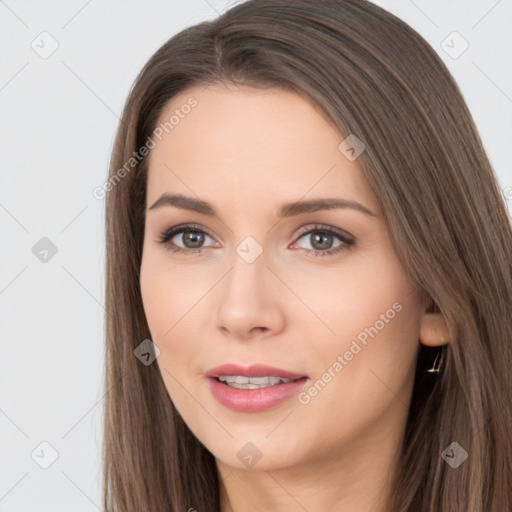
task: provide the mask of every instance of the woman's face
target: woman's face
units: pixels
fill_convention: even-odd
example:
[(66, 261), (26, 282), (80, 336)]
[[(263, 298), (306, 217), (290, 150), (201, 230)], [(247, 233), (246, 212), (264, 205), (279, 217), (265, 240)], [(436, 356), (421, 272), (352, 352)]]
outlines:
[[(159, 119), (163, 124), (173, 116), (172, 128), (157, 131), (149, 158), (145, 234), (140, 281), (144, 309), (153, 340), (161, 353), (156, 361), (172, 401), (189, 428), (218, 460), (232, 467), (270, 469), (335, 462), (341, 454), (371, 449), (377, 461), (388, 440), (403, 434), (412, 389), (422, 313), (421, 290), (408, 277), (395, 252), (375, 196), (364, 177), (353, 144), (335, 130), (315, 108), (298, 95), (278, 89), (225, 88), (217, 86), (190, 89), (173, 98)], [(223, 369), (213, 375), (243, 376), (249, 366), (259, 364), (279, 369), (256, 371), (255, 375), (281, 377), (290, 371), (298, 380), (255, 389), (240, 389), (208, 376), (214, 368), (227, 364), (241, 365), (242, 369)], [(321, 208), (314, 205), (321, 199), (347, 201), (344, 207)], [(184, 196), (179, 202), (160, 200), (164, 194)], [(158, 243), (167, 231), (180, 226), (166, 243)], [(254, 386), (265, 385), (265, 379), (251, 382)]]

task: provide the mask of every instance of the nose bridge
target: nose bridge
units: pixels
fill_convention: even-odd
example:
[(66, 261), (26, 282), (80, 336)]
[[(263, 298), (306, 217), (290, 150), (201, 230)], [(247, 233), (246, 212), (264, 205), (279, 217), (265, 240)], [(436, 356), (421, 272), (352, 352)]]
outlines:
[(275, 278), (267, 267), (270, 263), (269, 258), (270, 253), (252, 236), (247, 236), (236, 246), (230, 259), (230, 270), (224, 281), (217, 311), (217, 321), (220, 328), (242, 338), (248, 335), (249, 331), (255, 327), (260, 328), (274, 330), (278, 329), (282, 314), (273, 289), (268, 280)]
[[(268, 263), (268, 251), (265, 251), (263, 245), (258, 242), (253, 236), (247, 236), (235, 247), (231, 260), (231, 270), (227, 278), (227, 285), (230, 292), (236, 295), (248, 293), (251, 294), (246, 299), (255, 298), (264, 287), (262, 285), (267, 279), (266, 273), (270, 273), (267, 268)], [(236, 297), (240, 299), (245, 297)]]

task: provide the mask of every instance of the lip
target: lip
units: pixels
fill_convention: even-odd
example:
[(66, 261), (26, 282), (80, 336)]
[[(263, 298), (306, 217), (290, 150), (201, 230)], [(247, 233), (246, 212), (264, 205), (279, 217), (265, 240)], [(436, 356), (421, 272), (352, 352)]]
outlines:
[[(248, 367), (244, 367), (234, 364), (227, 364), (209, 370), (206, 374), (210, 390), (217, 401), (226, 407), (238, 412), (260, 412), (277, 406), (299, 392), (309, 380), (308, 376), (291, 372), (281, 369), (258, 364)], [(232, 388), (216, 379), (222, 375), (237, 375), (251, 377), (276, 376), (291, 379), (297, 379), (292, 382), (279, 384), (265, 388), (255, 389), (242, 389)]]
[(208, 377), (216, 378), (223, 375), (231, 376), (236, 375), (240, 376), (255, 377), (273, 376), (291, 379), (299, 379), (308, 376), (306, 375), (292, 372), (278, 368), (260, 364), (255, 364), (248, 367), (244, 367), (237, 364), (226, 364), (210, 369), (205, 375)]

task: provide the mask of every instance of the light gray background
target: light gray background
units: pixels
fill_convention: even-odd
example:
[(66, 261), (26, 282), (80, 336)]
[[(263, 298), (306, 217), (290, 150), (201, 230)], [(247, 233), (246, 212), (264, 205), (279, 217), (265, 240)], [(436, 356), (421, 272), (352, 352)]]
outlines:
[[(0, 143), (2, 166), (0, 177), (0, 215), (2, 258), (0, 273), (1, 349), (0, 371), (0, 512), (37, 511), (101, 511), (101, 412), (103, 397), (104, 233), (104, 202), (94, 198), (91, 191), (105, 181), (110, 153), (121, 110), (136, 73), (161, 44), (184, 27), (215, 17), (236, 2), (204, 0), (182, 1), (32, 1), (0, 0)], [(375, 2), (398, 15), (425, 37), (447, 64), (463, 91), (510, 206), (512, 199), (511, 139), (512, 133), (512, 32), (512, 2), (508, 0), (381, 0)], [(57, 254), (42, 263), (31, 249), (45, 236), (57, 247)], [(445, 52), (445, 45), (452, 45), (452, 55), (462, 48), (451, 32), (457, 31), (470, 45), (457, 59)], [(59, 44), (55, 52), (44, 60), (40, 54), (51, 49), (52, 38)], [(52, 463), (52, 450), (41, 442), (48, 442), (59, 455), (46, 470), (39, 465)], [(45, 30), (52, 36), (39, 36)]]

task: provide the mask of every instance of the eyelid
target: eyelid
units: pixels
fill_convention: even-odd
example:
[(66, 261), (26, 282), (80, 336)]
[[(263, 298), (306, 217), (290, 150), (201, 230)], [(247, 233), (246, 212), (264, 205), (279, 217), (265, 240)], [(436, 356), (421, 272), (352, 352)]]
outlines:
[[(166, 229), (160, 233), (159, 240), (156, 240), (156, 242), (164, 245), (170, 241), (170, 239), (177, 235), (187, 231), (191, 231), (196, 232), (203, 233), (207, 236), (213, 240), (215, 239), (204, 227), (198, 224), (192, 223), (186, 223), (182, 224), (176, 225), (170, 228)], [(188, 249), (188, 251), (195, 251), (192, 249)]]
[(341, 244), (335, 247), (326, 250), (306, 249), (299, 247), (298, 250), (304, 251), (309, 256), (319, 257), (318, 256), (326, 257), (330, 256), (334, 257), (350, 249), (355, 246), (356, 238), (345, 231), (335, 227), (323, 224), (314, 224), (313, 226), (305, 227), (296, 235), (295, 240), (292, 244), (292, 246), (296, 245), (305, 235), (316, 232), (326, 234), (338, 238), (341, 242)]
[[(303, 226), (295, 236), (291, 246), (295, 245), (302, 237), (310, 233), (317, 232), (323, 232), (336, 237), (340, 239), (342, 243), (335, 248), (325, 250), (297, 248), (315, 256), (321, 255), (324, 256), (333, 255), (348, 249), (355, 244), (356, 238), (344, 230), (328, 225), (315, 223), (312, 225)], [(172, 238), (187, 231), (198, 232), (203, 234), (214, 240), (215, 240), (203, 226), (193, 223), (186, 223), (177, 225), (163, 231), (160, 235), (160, 239), (155, 242), (164, 245), (167, 250), (178, 253), (187, 254), (200, 253), (208, 247), (202, 247), (194, 249), (188, 249), (177, 246), (173, 247), (169, 243)]]
[(300, 238), (300, 237), (313, 231), (324, 231), (335, 234), (341, 238), (350, 241), (355, 242), (355, 237), (349, 233), (339, 228), (332, 226), (320, 223), (313, 223), (313, 225), (307, 225), (300, 229), (295, 238)]

